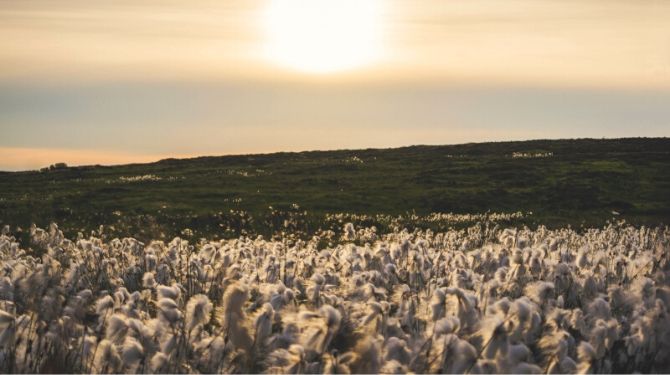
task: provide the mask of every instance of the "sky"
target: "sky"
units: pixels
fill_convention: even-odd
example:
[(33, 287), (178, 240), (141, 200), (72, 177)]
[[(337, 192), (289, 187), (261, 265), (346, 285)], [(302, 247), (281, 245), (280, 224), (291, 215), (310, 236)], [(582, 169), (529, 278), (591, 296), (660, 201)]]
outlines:
[(242, 0), (217, 1), (125, 0), (0, 0), (0, 170), (34, 169), (61, 161), (72, 165), (144, 162), (162, 158), (325, 149), (358, 148), (549, 138), (653, 136), (670, 136), (670, 5), (670, 1), (638, 0)]

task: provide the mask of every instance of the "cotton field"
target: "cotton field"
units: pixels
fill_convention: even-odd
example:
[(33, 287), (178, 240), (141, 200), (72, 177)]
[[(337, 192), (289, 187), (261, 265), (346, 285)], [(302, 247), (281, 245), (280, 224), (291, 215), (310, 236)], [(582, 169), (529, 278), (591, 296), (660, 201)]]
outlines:
[(342, 236), (325, 248), (320, 234), (309, 240), (246, 238), (216, 241), (176, 239), (143, 243), (131, 238), (104, 240), (95, 237), (67, 239), (55, 224), (47, 230), (32, 227), (30, 245), (23, 246), (5, 230), (0, 239), (0, 368), (1, 372), (132, 373), (535, 373), (670, 372), (670, 265), (670, 228), (638, 228), (620, 223), (599, 229), (581, 230), (516, 229), (478, 224), (467, 229), (442, 232), (396, 230), (386, 234), (348, 224)]

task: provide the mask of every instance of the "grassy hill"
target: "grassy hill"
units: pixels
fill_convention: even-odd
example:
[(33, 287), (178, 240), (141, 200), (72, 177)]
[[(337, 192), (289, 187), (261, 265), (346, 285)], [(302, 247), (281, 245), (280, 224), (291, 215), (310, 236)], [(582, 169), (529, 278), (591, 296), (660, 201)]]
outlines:
[(170, 237), (188, 226), (198, 234), (220, 234), (223, 228), (261, 232), (281, 229), (282, 219), (300, 217), (308, 232), (323, 226), (323, 217), (328, 213), (388, 214), (395, 215), (411, 213), (422, 215), (434, 212), (474, 213), (523, 211), (533, 213), (517, 223), (532, 225), (602, 225), (617, 212), (618, 217), (637, 224), (670, 223), (670, 138), (636, 138), (604, 140), (589, 139), (483, 143), (442, 146), (417, 146), (389, 149), (323, 151), (163, 160), (155, 163), (114, 166), (63, 167), (40, 171), (0, 172), (0, 223), (26, 227), (32, 223), (43, 226), (54, 220), (68, 232), (87, 231), (104, 224), (140, 237), (158, 231)]

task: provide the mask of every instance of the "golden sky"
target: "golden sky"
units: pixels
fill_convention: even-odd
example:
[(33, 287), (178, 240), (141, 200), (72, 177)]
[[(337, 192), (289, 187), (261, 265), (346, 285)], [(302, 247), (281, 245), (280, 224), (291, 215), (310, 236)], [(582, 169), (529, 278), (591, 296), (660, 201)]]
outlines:
[[(500, 1), (390, 0), (340, 1), (341, 16), (330, 19), (331, 10), (299, 12), (309, 4), (323, 8), (329, 1), (272, 0), (182, 1), (122, 0), (112, 1), (69, 0), (0, 0), (0, 78), (95, 79), (173, 79), (182, 80), (248, 78), (257, 79), (315, 79), (279, 66), (264, 54), (277, 31), (268, 29), (267, 12), (270, 7), (281, 8), (292, 25), (303, 15), (314, 20), (303, 24), (307, 28), (328, 22), (338, 27), (337, 33), (347, 34), (358, 12), (363, 23), (376, 23), (379, 35), (368, 47), (380, 50), (380, 55), (371, 66), (339, 75), (338, 79), (432, 80), (436, 78), (461, 81), (530, 83), (572, 85), (670, 86), (670, 1), (580, 0), (508, 0)], [(354, 48), (356, 39), (366, 37), (364, 32), (344, 40)], [(373, 4), (366, 15), (363, 4)], [(325, 74), (321, 79), (333, 80)]]
[[(0, 129), (9, 135), (0, 140), (2, 152), (33, 150), (86, 153), (103, 163), (121, 159), (109, 157), (143, 149), (142, 155), (159, 155), (244, 152), (397, 145), (525, 138), (546, 134), (554, 137), (668, 135), (670, 116), (662, 104), (670, 97), (670, 1), (648, 0), (454, 0), (188, 0), (0, 0)], [(193, 127), (227, 139), (217, 144), (192, 134)], [(144, 145), (136, 145), (136, 136), (160, 131), (167, 133), (158, 140), (147, 139)], [(43, 158), (20, 166), (38, 166), (51, 159)], [(13, 161), (0, 168), (19, 169)], [(271, 142), (256, 134), (273, 134)], [(547, 132), (537, 131), (538, 126), (549, 126)], [(512, 100), (506, 108), (496, 103)]]

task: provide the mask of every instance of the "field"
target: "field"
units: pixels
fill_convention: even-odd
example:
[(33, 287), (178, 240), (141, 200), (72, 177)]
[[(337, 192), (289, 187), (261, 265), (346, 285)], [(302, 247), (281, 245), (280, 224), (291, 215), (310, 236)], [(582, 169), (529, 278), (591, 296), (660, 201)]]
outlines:
[(670, 368), (670, 226), (670, 139), (619, 139), (511, 142), (449, 146), (421, 146), (396, 149), (289, 153), (166, 160), (151, 164), (75, 167), (57, 165), (38, 171), (0, 173), (0, 373), (593, 373), (668, 372)]
[(103, 167), (54, 168), (40, 172), (0, 173), (0, 223), (26, 229), (33, 223), (45, 227), (56, 221), (67, 235), (76, 236), (79, 231), (87, 234), (103, 225), (110, 236), (132, 236), (141, 240), (160, 239), (169, 240), (188, 227), (196, 237), (217, 238), (234, 238), (243, 233), (258, 233), (267, 236), (283, 231), (286, 220), (296, 225), (291, 231), (305, 233), (307, 238), (320, 229), (340, 230), (341, 222), (328, 220), (328, 215), (343, 213), (369, 216), (359, 224), (372, 225), (385, 232), (389, 220), (375, 220), (376, 215), (403, 216), (402, 224), (409, 228), (448, 229), (453, 223), (419, 222), (412, 215), (425, 217), (433, 213), (475, 214), (523, 212), (524, 216), (506, 223), (512, 225), (560, 227), (602, 226), (613, 217), (636, 225), (670, 223), (670, 138), (642, 138), (637, 139), (535, 141), (470, 144), (450, 146), (422, 146), (393, 149), (289, 153), (165, 160), (156, 163)]
[[(439, 233), (395, 229), (393, 233), (379, 236), (373, 228), (357, 228), (347, 223), (341, 239), (326, 231), (308, 241), (276, 241), (245, 237), (229, 240), (189, 242), (183, 239), (145, 243), (129, 238), (105, 241), (94, 237), (68, 240), (54, 224), (47, 230), (32, 228), (30, 249), (22, 249), (13, 236), (0, 235), (0, 259), (3, 275), (0, 286), (0, 368), (1, 372), (118, 373), (399, 373), (558, 373), (667, 372), (670, 367), (670, 343), (669, 228), (638, 228), (620, 224), (578, 233), (570, 229), (502, 229), (481, 224), (470, 228)], [(317, 245), (322, 239), (339, 243), (321, 251)], [(34, 249), (42, 249), (42, 258), (36, 258)]]

